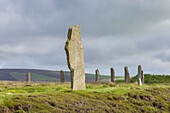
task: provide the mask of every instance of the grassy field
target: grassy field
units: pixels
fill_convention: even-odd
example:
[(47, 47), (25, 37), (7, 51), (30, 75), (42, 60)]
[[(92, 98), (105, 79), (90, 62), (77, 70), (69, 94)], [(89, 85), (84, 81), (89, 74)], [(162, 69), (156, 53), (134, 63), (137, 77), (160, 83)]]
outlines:
[(67, 112), (113, 112), (127, 113), (148, 112), (150, 113), (155, 112), (160, 112), (170, 113), (170, 83), (162, 83), (156, 84), (154, 83), (150, 84), (146, 84), (140, 87), (135, 83), (128, 84), (122, 83), (87, 83), (86, 86), (87, 90), (73, 91), (70, 90), (70, 83), (63, 83), (65, 84), (50, 82), (46, 83), (36, 82), (26, 83), (28, 82), (18, 82), (4, 81), (0, 81), (0, 112), (4, 113), (5, 112), (15, 112), (19, 113), (30, 112), (44, 113)]

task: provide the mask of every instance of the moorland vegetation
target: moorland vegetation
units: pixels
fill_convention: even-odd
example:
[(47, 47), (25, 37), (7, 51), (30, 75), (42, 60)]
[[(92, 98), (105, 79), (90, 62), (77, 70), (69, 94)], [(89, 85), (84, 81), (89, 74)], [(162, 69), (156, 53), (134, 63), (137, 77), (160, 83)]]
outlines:
[[(160, 76), (158, 77), (154, 75), (145, 75), (145, 79), (146, 83), (142, 86), (138, 86), (134, 77), (131, 78), (131, 82), (134, 80), (134, 83), (126, 83), (120, 81), (115, 83), (103, 82), (96, 83), (92, 82), (86, 84), (87, 90), (83, 90), (75, 91), (70, 90), (70, 83), (68, 82), (63, 83), (51, 82), (38, 82), (4, 81), (0, 81), (0, 112), (3, 113), (13, 113), (13, 112), (17, 113), (34, 112), (40, 113), (63, 112), (109, 112), (124, 113), (122, 112), (131, 113), (137, 113), (148, 112), (150, 113), (155, 112), (159, 113), (163, 112), (168, 113), (170, 112), (170, 81), (160, 82), (158, 85), (159, 80), (169, 79), (170, 76)], [(154, 77), (153, 81), (150, 77)], [(153, 82), (146, 82), (151, 80)]]

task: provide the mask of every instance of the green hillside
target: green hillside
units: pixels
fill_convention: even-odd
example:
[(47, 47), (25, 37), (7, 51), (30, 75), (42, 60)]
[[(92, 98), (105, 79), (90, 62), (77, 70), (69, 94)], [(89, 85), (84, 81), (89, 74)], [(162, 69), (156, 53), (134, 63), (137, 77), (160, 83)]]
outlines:
[[(143, 82), (148, 83), (170, 83), (170, 75), (157, 75), (146, 74), (145, 73), (144, 78), (145, 81)], [(135, 76), (131, 78), (131, 82), (137, 82), (138, 75)]]
[[(110, 75), (100, 75), (100, 78), (105, 79), (109, 79), (110, 81), (110, 78), (111, 80)], [(89, 77), (93, 77), (93, 78), (97, 75), (94, 74), (86, 73), (86, 76)], [(115, 76), (115, 79), (124, 79), (124, 76)]]
[[(58, 71), (41, 70), (34, 70), (28, 69), (30, 70), (24, 69), (25, 70), (21, 69), (17, 69), (13, 70), (11, 69), (5, 70), (6, 73), (5, 74), (1, 74), (2, 73), (4, 72), (1, 72), (2, 70), (0, 72), (0, 79), (2, 75), (3, 76), (8, 75), (5, 80), (8, 80), (8, 77), (13, 78), (13, 81), (25, 81), (25, 78), (27, 74), (27, 72), (32, 72), (30, 73), (31, 75), (31, 81), (38, 82), (60, 82), (60, 72)], [(95, 76), (97, 75), (93, 74), (87, 73), (85, 74), (86, 80), (86, 82), (95, 82)], [(111, 79), (109, 75), (100, 75), (100, 82), (110, 82), (110, 78)], [(65, 72), (65, 74), (66, 82), (70, 82), (71, 81), (70, 72)], [(116, 80), (120, 79), (124, 79), (124, 77), (122, 76), (116, 76), (115, 78)]]
[[(59, 79), (56, 78), (43, 75), (34, 73), (32, 73), (30, 74), (31, 78), (32, 79), (33, 79), (37, 81), (43, 81), (56, 80), (57, 81), (58, 80), (59, 82)], [(13, 72), (9, 74), (16, 79), (22, 78), (26, 77), (27, 73), (19, 73)]]
[[(138, 86), (136, 82), (138, 76), (132, 77), (131, 82), (135, 83), (124, 83), (124, 81), (120, 81), (123, 83), (99, 82), (101, 83), (90, 82), (86, 83), (86, 90), (72, 91), (70, 87), (70, 82), (63, 83), (57, 82), (34, 82), (10, 81), (0, 81), (0, 113), (47, 113), (60, 112), (58, 113), (68, 112), (72, 113), (77, 112), (87, 113), (91, 112), (104, 113), (102, 112), (124, 113), (122, 112), (131, 113), (140, 113), (144, 112), (153, 113), (170, 113), (170, 85), (169, 76), (145, 75), (145, 84), (142, 86)], [(54, 77), (43, 77), (46, 75), (33, 74), (32, 75), (34, 79), (41, 79), (38, 77), (42, 77), (46, 79), (50, 80)], [(11, 73), (13, 77), (19, 78), (26, 75), (26, 73)], [(88, 74), (87, 77), (95, 77), (94, 74)], [(106, 79), (110, 79), (110, 77), (106, 78), (106, 76), (100, 76)], [(155, 83), (152, 81), (156, 81)]]
[(170, 83), (162, 84), (146, 84), (140, 87), (135, 84), (129, 84), (121, 83), (117, 84), (113, 83), (87, 83), (86, 88), (88, 90), (72, 91), (70, 89), (70, 83), (63, 83), (65, 84), (49, 82), (47, 83), (37, 82), (33, 82), (29, 83), (23, 82), (1, 81), (0, 84), (0, 113), (35, 113), (33, 112), (40, 113), (49, 113), (60, 112), (58, 113), (69, 112), (71, 113), (76, 112), (83, 112), (81, 113), (90, 112), (103, 113), (107, 112), (124, 113), (122, 112), (131, 113), (143, 113), (141, 112), (156, 113), (163, 112), (168, 113), (170, 110)]

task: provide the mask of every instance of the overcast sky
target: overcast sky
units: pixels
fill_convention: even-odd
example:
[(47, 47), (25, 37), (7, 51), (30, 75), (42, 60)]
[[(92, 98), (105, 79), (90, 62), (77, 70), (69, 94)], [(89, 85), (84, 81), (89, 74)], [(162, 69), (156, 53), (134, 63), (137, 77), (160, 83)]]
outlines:
[(85, 69), (87, 73), (94, 73), (96, 68), (98, 68), (101, 74), (110, 74), (110, 67), (114, 67), (116, 75), (124, 75), (124, 66), (128, 66), (130, 74), (133, 75), (137, 74), (137, 66), (141, 64), (145, 73), (160, 74), (170, 74), (170, 0), (0, 0), (0, 68), (31, 68), (57, 70), (69, 70), (67, 66), (66, 55), (64, 49), (65, 42), (67, 39), (67, 34), (68, 28), (74, 25), (80, 25), (81, 29), (83, 46), (84, 46), (85, 62)]

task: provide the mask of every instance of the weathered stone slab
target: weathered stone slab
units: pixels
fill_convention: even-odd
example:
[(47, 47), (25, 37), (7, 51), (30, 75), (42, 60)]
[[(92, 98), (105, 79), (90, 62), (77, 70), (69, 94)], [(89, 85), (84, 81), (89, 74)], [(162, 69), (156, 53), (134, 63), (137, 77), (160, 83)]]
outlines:
[(141, 78), (141, 74), (142, 68), (140, 64), (138, 67), (138, 78)]
[(144, 74), (142, 69), (141, 74), (141, 79), (143, 85), (144, 83)]
[(142, 86), (141, 78), (138, 78), (138, 86)]
[(98, 68), (96, 71), (96, 81), (94, 82), (99, 82), (99, 78), (100, 74)]
[(65, 83), (65, 78), (64, 71), (62, 70), (60, 72), (60, 76), (62, 84), (64, 81)]
[(65, 49), (67, 57), (67, 63), (69, 68), (71, 72), (71, 86), (72, 90), (85, 90), (86, 88), (85, 81), (85, 77), (84, 60), (84, 53), (83, 46), (81, 40), (81, 33), (80, 26), (76, 25), (77, 26), (74, 26), (70, 28), (69, 27), (68, 34), (68, 38), (65, 45)]
[(125, 83), (130, 83), (130, 76), (129, 71), (127, 66), (124, 67), (125, 75)]
[(26, 81), (29, 82), (31, 81), (30, 72), (28, 72), (26, 76)]
[(142, 74), (142, 68), (140, 64), (138, 67), (138, 86), (142, 86), (142, 80), (141, 82)]
[(115, 82), (115, 72), (113, 67), (110, 69), (111, 73), (111, 82)]

